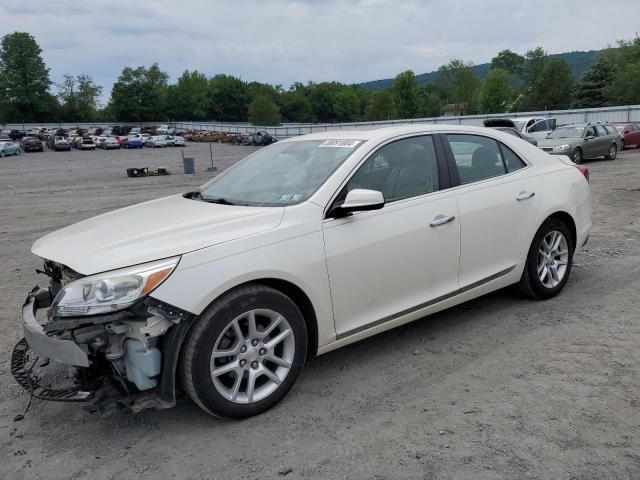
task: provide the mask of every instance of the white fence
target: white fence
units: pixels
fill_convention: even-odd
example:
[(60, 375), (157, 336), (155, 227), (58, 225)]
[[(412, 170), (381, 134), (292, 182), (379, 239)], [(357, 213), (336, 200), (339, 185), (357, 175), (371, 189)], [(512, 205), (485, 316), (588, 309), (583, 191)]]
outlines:
[(53, 128), (89, 128), (99, 126), (131, 125), (142, 126), (169, 124), (175, 127), (177, 131), (192, 130), (204, 130), (241, 133), (252, 133), (258, 131), (265, 131), (279, 138), (283, 138), (317, 132), (323, 132), (336, 130), (373, 129), (402, 124), (448, 124), (482, 126), (484, 120), (488, 118), (519, 118), (537, 116), (557, 118), (557, 124), (592, 122), (598, 121), (607, 122), (640, 122), (640, 105), (628, 106), (552, 111), (524, 112), (502, 114), (423, 118), (368, 122), (321, 124), (297, 124), (293, 123), (285, 124), (275, 127), (256, 126), (246, 123), (194, 122), (170, 122), (166, 121), (154, 122), (77, 123), (12, 124), (3, 125), (1, 129), (17, 129), (24, 130), (38, 127)]

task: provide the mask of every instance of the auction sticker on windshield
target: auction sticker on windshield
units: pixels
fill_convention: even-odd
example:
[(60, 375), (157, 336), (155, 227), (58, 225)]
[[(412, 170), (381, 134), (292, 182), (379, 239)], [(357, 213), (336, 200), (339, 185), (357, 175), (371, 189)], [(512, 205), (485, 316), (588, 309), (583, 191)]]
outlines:
[(332, 140), (327, 140), (318, 146), (318, 148), (346, 148), (350, 149), (356, 147), (362, 140), (350, 140), (334, 139), (330, 139)]

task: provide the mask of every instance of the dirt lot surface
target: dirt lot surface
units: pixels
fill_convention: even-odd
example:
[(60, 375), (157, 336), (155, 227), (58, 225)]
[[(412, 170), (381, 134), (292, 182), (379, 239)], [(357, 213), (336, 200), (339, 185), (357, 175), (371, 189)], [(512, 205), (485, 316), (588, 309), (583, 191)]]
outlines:
[[(80, 405), (35, 402), (23, 422), (12, 421), (28, 401), (9, 373), (9, 352), (22, 333), (17, 310), (29, 289), (44, 278), (34, 272), (40, 261), (29, 252), (32, 242), (47, 232), (112, 209), (176, 192), (182, 192), (207, 181), (208, 145), (190, 144), (184, 152), (196, 158), (196, 176), (182, 175), (179, 149), (102, 152), (38, 153), (0, 159), (0, 292), (0, 478), (20, 479), (43, 478), (199, 478), (474, 479), (639, 479), (640, 467), (640, 150), (623, 152), (615, 162), (589, 161), (594, 195), (594, 226), (587, 249), (578, 255), (568, 286), (560, 296), (545, 302), (527, 301), (502, 291), (309, 361), (299, 381), (281, 404), (264, 415), (244, 421), (220, 421), (209, 417), (184, 397), (174, 409), (133, 414), (123, 411), (104, 419), (84, 411)], [(214, 145), (215, 163), (222, 169), (247, 154), (252, 148)], [(165, 166), (176, 174), (170, 176), (129, 179), (123, 174), (126, 167)]]

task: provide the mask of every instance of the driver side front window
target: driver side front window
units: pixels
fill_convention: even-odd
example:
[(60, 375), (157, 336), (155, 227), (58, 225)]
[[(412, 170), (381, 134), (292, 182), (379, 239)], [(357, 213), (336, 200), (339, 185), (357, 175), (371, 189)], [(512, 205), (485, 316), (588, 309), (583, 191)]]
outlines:
[(430, 193), (439, 190), (438, 169), (434, 144), (432, 136), (421, 136), (399, 140), (382, 147), (367, 160), (350, 179), (340, 196), (342, 200), (350, 190), (357, 189), (368, 189), (382, 192), (386, 203)]

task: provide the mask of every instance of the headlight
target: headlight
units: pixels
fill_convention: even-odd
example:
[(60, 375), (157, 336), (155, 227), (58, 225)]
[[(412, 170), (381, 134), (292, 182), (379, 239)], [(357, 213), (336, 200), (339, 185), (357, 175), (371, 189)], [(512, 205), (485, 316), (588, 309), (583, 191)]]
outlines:
[(84, 277), (68, 284), (56, 295), (51, 307), (51, 312), (54, 317), (80, 316), (114, 312), (126, 308), (150, 293), (170, 276), (178, 263), (179, 257)]
[(553, 151), (555, 152), (559, 152), (568, 150), (570, 149), (570, 145), (566, 144), (562, 144), (564, 145), (561, 145), (553, 147)]

